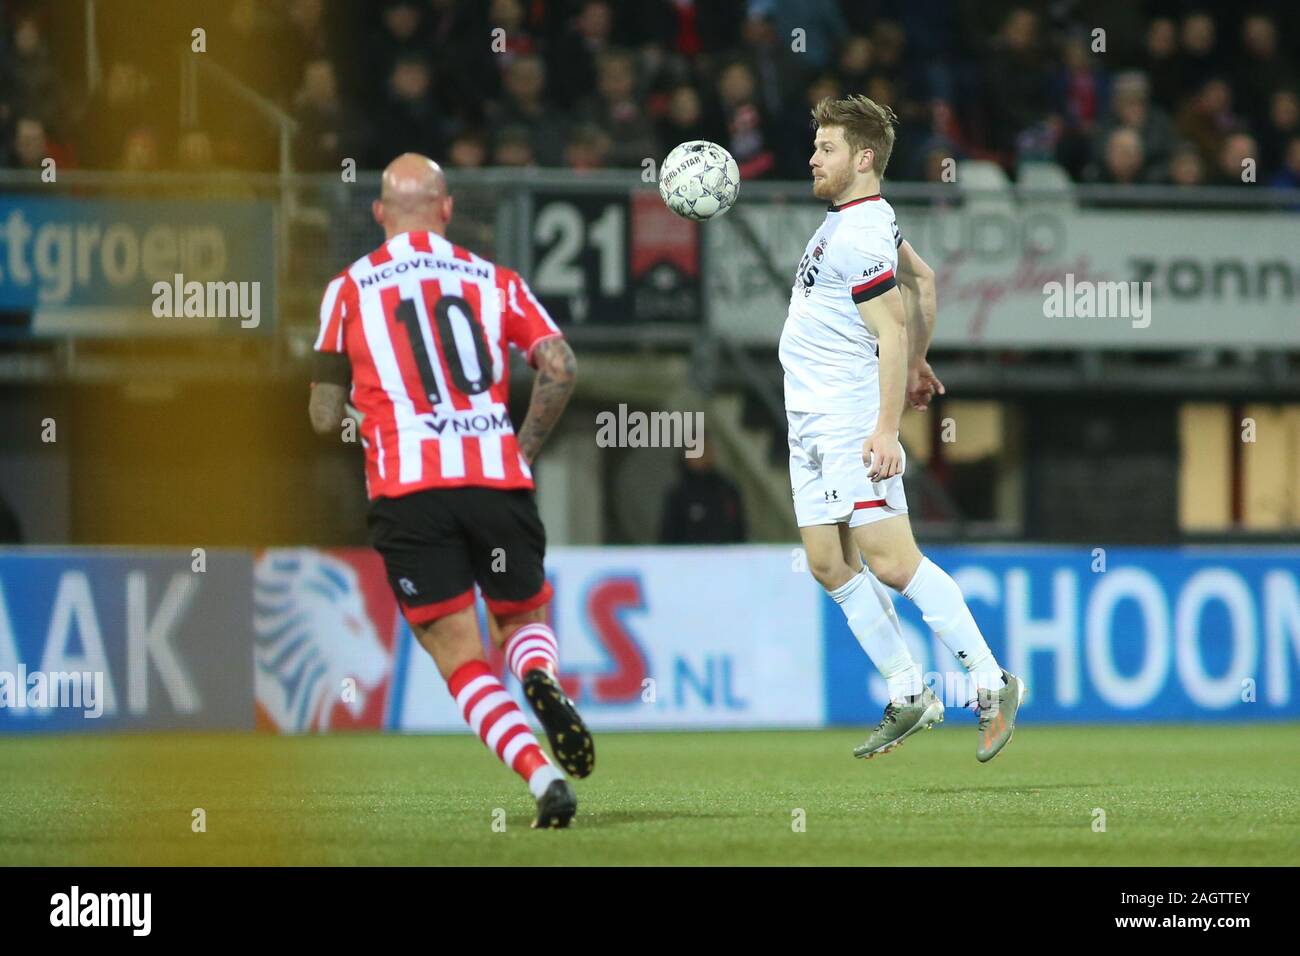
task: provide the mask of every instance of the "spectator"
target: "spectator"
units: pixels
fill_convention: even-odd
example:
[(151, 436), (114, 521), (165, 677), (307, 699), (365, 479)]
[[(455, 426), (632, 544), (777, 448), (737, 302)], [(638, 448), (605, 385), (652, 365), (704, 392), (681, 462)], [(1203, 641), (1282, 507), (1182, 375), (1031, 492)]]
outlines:
[(1217, 60), (1217, 32), (1215, 22), (1209, 14), (1202, 10), (1188, 14), (1182, 21), (1181, 52), (1179, 59), (1179, 67), (1182, 76), (1193, 80), (1220, 72), (1221, 66)]
[(1283, 168), (1270, 180), (1269, 185), (1276, 188), (1300, 189), (1300, 136), (1293, 136), (1288, 142), (1285, 150)]
[(1178, 132), (1199, 149), (1206, 166), (1217, 166), (1220, 147), (1225, 136), (1240, 125), (1240, 121), (1232, 112), (1232, 96), (1228, 84), (1220, 78), (1210, 78), (1202, 86), (1194, 98), (1188, 101), (1180, 112), (1177, 121)]
[(840, 88), (856, 92), (864, 92), (872, 73), (874, 48), (869, 37), (861, 35), (847, 37), (840, 51), (835, 76)]
[(809, 159), (812, 153), (813, 131), (810, 110), (825, 97), (838, 98), (841, 94), (841, 88), (834, 74), (825, 73), (808, 85), (799, 101), (789, 106), (778, 126), (776, 138), (778, 164), (777, 175), (784, 179), (807, 180), (809, 176)]
[(1110, 132), (1117, 128), (1128, 128), (1138, 133), (1142, 143), (1145, 165), (1144, 176), (1162, 176), (1175, 142), (1173, 124), (1162, 110), (1150, 104), (1148, 82), (1144, 74), (1135, 71), (1119, 75), (1114, 83), (1110, 112), (1102, 131), (1102, 144), (1108, 140)]
[(1141, 180), (1145, 160), (1142, 139), (1137, 131), (1127, 127), (1118, 127), (1110, 132), (1105, 142), (1102, 167), (1097, 181), (1108, 184), (1131, 185), (1138, 184)]
[[(749, 17), (767, 17), (772, 20), (783, 51), (803, 73), (820, 72), (830, 65), (841, 37), (848, 33), (848, 27), (838, 4), (833, 0), (750, 0), (748, 10)], [(805, 43), (802, 51), (792, 49), (795, 37), (801, 37)]]
[(1259, 136), (1261, 153), (1260, 164), (1270, 175), (1284, 166), (1286, 145), (1292, 137), (1300, 134), (1300, 97), (1295, 89), (1278, 89), (1270, 98), (1268, 119), (1259, 128)]
[(142, 127), (130, 132), (125, 139), (118, 169), (129, 172), (147, 172), (159, 170), (159, 154), (157, 136), (150, 127)]
[(1169, 166), (1169, 181), (1175, 185), (1190, 186), (1201, 186), (1205, 184), (1205, 167), (1200, 153), (1192, 144), (1180, 143), (1173, 152)]
[(642, 108), (636, 96), (636, 78), (634, 62), (630, 55), (620, 51), (607, 51), (598, 60), (598, 93), (585, 101), (580, 113), (583, 120), (604, 130), (612, 143), (608, 159), (614, 166), (639, 167), (643, 159), (660, 155), (653, 124)]
[(954, 161), (954, 151), (950, 148), (935, 142), (925, 153), (922, 162), (923, 173), (921, 178), (927, 182), (933, 183), (952, 182), (953, 168), (949, 161)]
[(14, 127), (13, 165), (17, 169), (40, 170), (44, 161), (50, 154), (44, 125), (41, 120), (31, 116), (17, 118)]
[(743, 62), (734, 62), (724, 68), (718, 79), (718, 92), (722, 110), (722, 121), (726, 131), (724, 143), (736, 160), (743, 179), (754, 179), (770, 174), (775, 167), (775, 155), (766, 126), (766, 119), (757, 101), (753, 74)]
[(394, 155), (410, 151), (437, 158), (442, 156), (445, 143), (443, 120), (433, 94), (431, 69), (422, 57), (403, 56), (396, 61), (389, 76), (388, 92), (376, 120), (375, 151), (371, 156), (371, 166), (381, 167)]
[(682, 142), (711, 138), (715, 135), (706, 122), (701, 98), (694, 85), (682, 84), (671, 90), (666, 114), (658, 125), (658, 135), (661, 147), (666, 152)]
[(1102, 119), (1108, 99), (1109, 80), (1091, 53), (1086, 36), (1077, 33), (1067, 41), (1063, 53), (1064, 62), (1053, 82), (1053, 110), (1060, 118), (1060, 135), (1055, 147), (1055, 159), (1077, 178), (1090, 159), (1090, 144)]
[(1150, 79), (1151, 99), (1155, 105), (1172, 114), (1176, 110), (1185, 91), (1185, 82), (1179, 55), (1177, 28), (1173, 20), (1167, 17), (1158, 17), (1149, 22), (1146, 38), (1146, 58), (1145, 69)]
[(282, 30), (276, 41), (277, 58), (281, 64), (281, 87), (287, 97), (291, 96), (311, 63), (327, 60), (328, 54), (325, 29), (322, 16), (323, 8), (322, 0), (289, 0)]
[(304, 69), (301, 84), (294, 98), (293, 115), (299, 125), (294, 152), (295, 165), (306, 170), (321, 171), (338, 169), (343, 155), (343, 139), (344, 120), (342, 105), (339, 98), (333, 64), (327, 59), (320, 58), (309, 62)]
[(176, 167), (181, 171), (201, 178), (187, 180), (171, 187), (170, 195), (180, 199), (245, 200), (257, 199), (257, 195), (246, 179), (223, 168), (219, 162), (212, 137), (206, 129), (190, 129), (181, 133), (177, 146)]
[[(1289, 40), (1300, 22), (1289, 8), (1267, 3), (1231, 12), (1186, 2), (1143, 5), (1129, 1), (929, 0), (921, 5), (889, 0), (666, 0), (383, 0), (369, 7), (304, 0), (229, 0), (212, 22), (208, 42), (218, 65), (295, 116), (301, 125), (293, 160), (302, 169), (334, 170), (343, 154), (377, 165), (403, 146), (439, 153), (464, 130), (527, 129), (530, 147), (505, 144), (514, 161), (555, 166), (637, 162), (689, 138), (710, 138), (731, 146), (750, 176), (805, 176), (808, 102), (830, 90), (865, 93), (892, 106), (899, 117), (899, 145), (892, 165), (898, 178), (927, 176), (935, 152), (1011, 162), (1033, 156), (1053, 158), (1077, 178), (1102, 178), (1111, 133), (1122, 126), (1138, 132), (1145, 166), (1137, 180), (1195, 182), (1197, 165), (1184, 159), (1177, 174), (1171, 167), (1175, 128), (1201, 154), (1200, 177), (1221, 182), (1224, 141), (1240, 131), (1258, 142), (1261, 182), (1281, 174), (1297, 124), (1297, 54)], [(81, 165), (114, 169), (130, 151), (148, 169), (151, 149), (127, 136), (144, 129), (163, 145), (177, 137), (174, 66), (145, 56), (129, 29), (103, 31), (97, 48), (107, 71), (83, 77), (76, 28), (54, 37), (44, 8), (24, 0), (0, 20), (0, 163), (15, 163), (18, 117), (39, 121), (45, 151), (63, 167), (75, 156), (59, 135), (71, 130)], [(275, 168), (278, 141), (259, 112), (219, 84), (200, 80), (199, 103), (215, 157), (224, 167)], [(607, 134), (605, 147), (588, 134), (569, 157), (569, 122), (599, 125)], [(466, 164), (492, 158), (492, 144), (470, 135), (457, 149)], [(1106, 54), (1091, 52), (1093, 26), (1107, 27)]]
[(423, 59), (431, 52), (420, 6), (411, 0), (392, 0), (383, 9), (379, 27), (370, 40), (366, 58), (370, 65), (369, 76), (373, 77), (371, 95), (380, 98), (384, 96), (384, 77), (390, 77), (397, 61), (413, 58)]
[(745, 49), (744, 59), (755, 76), (760, 102), (767, 116), (779, 115), (789, 97), (797, 92), (802, 83), (802, 72), (796, 68), (795, 62), (786, 54), (771, 17), (759, 15), (746, 17), (741, 26), (741, 35)]
[(85, 117), (78, 130), (78, 152), (86, 164), (94, 168), (109, 168), (116, 164), (121, 155), (125, 138), (129, 131), (149, 123), (153, 110), (153, 84), (149, 77), (132, 62), (120, 60), (112, 63), (99, 90), (89, 102)]
[(505, 167), (533, 167), (537, 165), (528, 130), (520, 127), (510, 127), (503, 130), (498, 134), (493, 154), (493, 165)]
[(1288, 86), (1295, 81), (1295, 76), (1279, 50), (1276, 25), (1271, 18), (1263, 14), (1253, 14), (1246, 17), (1242, 24), (1242, 48), (1233, 86), (1238, 101), (1253, 128), (1261, 129), (1267, 124), (1271, 98), (1275, 91)]
[(612, 151), (611, 138), (604, 130), (593, 124), (580, 124), (574, 128), (569, 138), (565, 151), (565, 163), (571, 170), (586, 171), (604, 168), (610, 165)]
[(707, 57), (733, 49), (736, 41), (736, 25), (746, 18), (747, 0), (639, 0), (634, 4), (625, 4), (620, 12), (626, 12), (635, 35), (672, 56), (693, 62), (702, 54)]
[(489, 20), (493, 30), (499, 29), (503, 31), (501, 38), (505, 44), (503, 48), (493, 50), (498, 70), (503, 74), (518, 57), (537, 54), (539, 50), (539, 40), (530, 31), (526, 21), (524, 5), (520, 0), (492, 0), (489, 9)]
[(907, 37), (896, 22), (889, 20), (878, 20), (874, 26), (871, 36), (874, 54), (874, 75), (887, 77), (895, 86), (901, 87), (905, 85), (907, 68), (905, 56)]
[(199, 174), (208, 174), (218, 170), (211, 138), (206, 130), (193, 129), (182, 133), (177, 150), (177, 166), (181, 171)]
[(546, 64), (539, 56), (527, 54), (516, 57), (506, 70), (502, 97), (489, 113), (490, 121), (494, 127), (518, 127), (528, 131), (533, 152), (541, 166), (557, 166), (561, 164), (565, 142), (565, 120), (543, 99), (546, 82)]
[(570, 29), (558, 43), (551, 59), (549, 72), (553, 80), (555, 96), (560, 103), (576, 103), (596, 87), (596, 59), (611, 48), (613, 17), (609, 4), (603, 0), (585, 0)]
[(5, 88), (3, 96), (15, 113), (39, 118), (46, 127), (62, 118), (61, 102), (64, 91), (60, 88), (59, 79), (37, 19), (31, 15), (22, 15), (16, 21), (13, 34), (12, 50), (7, 58), (9, 62), (0, 66), (0, 80)]
[(1005, 160), (1013, 156), (1023, 133), (1043, 120), (1047, 116), (1050, 106), (1045, 58), (1040, 41), (1037, 15), (1029, 8), (1021, 7), (1012, 10), (1005, 21), (984, 64), (987, 78), (987, 96), (992, 126), (989, 139), (992, 146)]
[[(1226, 186), (1241, 186), (1248, 182), (1257, 182), (1259, 175), (1259, 151), (1257, 141), (1245, 132), (1235, 132), (1225, 138), (1220, 149), (1215, 179), (1216, 184)], [(1253, 169), (1253, 180), (1244, 178), (1249, 169)]]
[[(1096, 58), (1091, 54), (1087, 38), (1076, 33), (1067, 40), (1063, 52), (1063, 64), (1054, 81), (1054, 108), (1063, 118), (1067, 128), (1087, 135), (1100, 123), (1109, 101), (1109, 80)], [(1144, 107), (1146, 90), (1144, 84), (1140, 90)], [(1120, 104), (1111, 102), (1111, 108), (1119, 113)]]
[[(449, 93), (448, 101), (458, 104), (458, 119), (479, 127), (486, 122), (485, 99), (498, 95), (502, 83), (500, 56), (492, 51), (489, 41), (491, 28), (498, 24), (489, 23), (491, 8), (480, 0), (424, 0), (418, 34), (425, 48), (417, 52), (436, 54), (436, 79), (440, 87)], [(537, 38), (537, 30), (527, 15), (536, 5), (529, 0), (519, 32), (521, 39), (527, 33), (530, 43)], [(523, 52), (518, 45), (511, 50), (510, 59)], [(483, 37), (485, 42), (464, 42), (470, 37)], [(512, 42), (512, 36), (508, 31), (506, 38), (508, 44)]]
[(449, 149), (449, 166), (461, 169), (472, 169), (485, 167), (488, 156), (488, 143), (483, 133), (477, 130), (467, 130), (458, 135), (453, 141)]
[(698, 458), (684, 458), (679, 479), (666, 496), (661, 522), (660, 544), (728, 544), (745, 542), (748, 536), (743, 498), (737, 486), (717, 470), (715, 450), (711, 441), (706, 438)]

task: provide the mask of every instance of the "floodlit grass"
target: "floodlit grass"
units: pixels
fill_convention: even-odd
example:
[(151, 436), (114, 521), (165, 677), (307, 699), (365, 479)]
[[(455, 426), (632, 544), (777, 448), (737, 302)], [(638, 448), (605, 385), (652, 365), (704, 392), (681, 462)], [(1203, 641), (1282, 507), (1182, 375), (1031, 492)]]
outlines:
[[(1045, 727), (1023, 725), (1008, 748), (988, 766), (976, 763), (974, 726), (949, 725), (911, 739), (895, 753), (864, 762), (850, 756), (863, 731), (606, 734), (598, 736), (596, 773), (577, 783), (579, 816), (569, 831), (531, 831), (533, 802), (523, 784), (470, 737), (357, 735), (294, 738), (263, 735), (152, 735), (8, 738), (0, 742), (0, 861), (6, 864), (587, 865), (818, 865), (1279, 865), (1300, 859), (1300, 766), (1296, 725)], [(193, 832), (194, 810), (205, 811), (206, 833)], [(1105, 812), (1105, 832), (1094, 832), (1097, 808)]]

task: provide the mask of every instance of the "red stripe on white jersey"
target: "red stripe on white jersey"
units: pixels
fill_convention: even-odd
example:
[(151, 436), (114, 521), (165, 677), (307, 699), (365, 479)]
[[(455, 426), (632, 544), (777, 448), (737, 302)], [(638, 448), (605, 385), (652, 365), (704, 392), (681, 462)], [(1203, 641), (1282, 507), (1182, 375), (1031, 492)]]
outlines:
[(870, 289), (882, 282), (886, 281), (895, 275), (892, 269), (866, 282), (852, 287), (851, 294), (855, 295)]
[(329, 313), (343, 316), (337, 323), (323, 321), (318, 340), (321, 351), (342, 340), (353, 366), (352, 402), (365, 417), (366, 475), (370, 497), (396, 497), (427, 488), (471, 486), (532, 489), (532, 473), (521, 457), (508, 414), (510, 344), (527, 353), (538, 339), (559, 332), (539, 301), (516, 274), (453, 244), (433, 232), (402, 233), (351, 266), (337, 286), (325, 289)]

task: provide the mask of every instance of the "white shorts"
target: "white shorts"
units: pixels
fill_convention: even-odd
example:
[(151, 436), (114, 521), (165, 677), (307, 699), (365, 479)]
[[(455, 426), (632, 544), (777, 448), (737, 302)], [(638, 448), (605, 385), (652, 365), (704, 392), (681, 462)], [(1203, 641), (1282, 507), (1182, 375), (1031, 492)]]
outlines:
[[(873, 422), (869, 416), (832, 413), (810, 413), (788, 412), (788, 441), (790, 452), (790, 473), (796, 519), (799, 527), (846, 522), (855, 527), (907, 513), (902, 473), (882, 481), (871, 481), (862, 458), (863, 445), (871, 437)], [(901, 461), (905, 471), (906, 457), (905, 450)]]

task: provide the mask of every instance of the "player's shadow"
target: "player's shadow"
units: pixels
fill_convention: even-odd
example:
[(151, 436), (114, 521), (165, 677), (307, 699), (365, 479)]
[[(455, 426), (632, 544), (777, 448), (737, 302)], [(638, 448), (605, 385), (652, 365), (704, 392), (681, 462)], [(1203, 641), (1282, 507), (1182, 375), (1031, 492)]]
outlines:
[[(928, 794), (963, 794), (985, 792), (1001, 792), (1022, 791), (1028, 793), (1032, 793), (1045, 790), (1062, 789), (1094, 788), (1104, 786), (1099, 783), (1058, 783), (1052, 784), (1017, 785), (1013, 784), (972, 787), (955, 787), (949, 788), (919, 787), (915, 790)], [(909, 789), (908, 793), (915, 792)]]
[(656, 811), (604, 811), (599, 813), (584, 814), (580, 818), (580, 823), (583, 829), (606, 826), (617, 826), (633, 823), (637, 824), (656, 821), (671, 821), (721, 819), (735, 819), (749, 815), (741, 813), (691, 813)]

